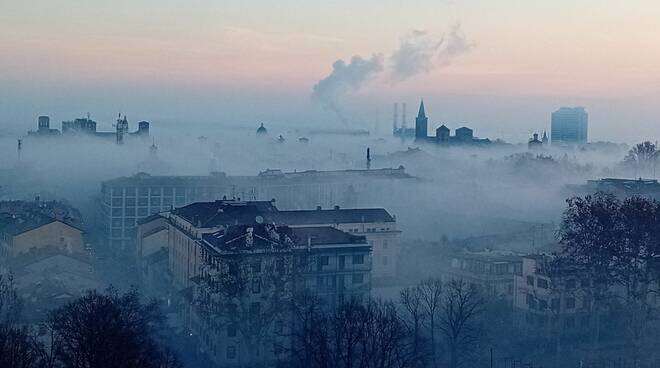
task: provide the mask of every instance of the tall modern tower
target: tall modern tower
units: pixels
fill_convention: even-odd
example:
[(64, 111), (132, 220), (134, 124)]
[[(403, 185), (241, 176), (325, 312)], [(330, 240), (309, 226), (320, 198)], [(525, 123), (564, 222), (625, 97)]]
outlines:
[(428, 123), (428, 119), (425, 114), (424, 104), (422, 98), (420, 105), (418, 115), (415, 121), (415, 140), (423, 140), (427, 139), (428, 134), (427, 127)]
[(572, 108), (562, 107), (560, 109), (552, 113), (551, 122), (551, 139), (553, 145), (562, 145), (587, 144), (588, 128), (588, 114), (583, 107), (576, 107)]

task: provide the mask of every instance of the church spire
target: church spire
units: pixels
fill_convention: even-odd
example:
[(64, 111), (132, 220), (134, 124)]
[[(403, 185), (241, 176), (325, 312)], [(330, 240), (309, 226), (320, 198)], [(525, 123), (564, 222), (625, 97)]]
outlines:
[(421, 101), (418, 114), (418, 118), (424, 118), (426, 117), (425, 112), (424, 103), (422, 98)]

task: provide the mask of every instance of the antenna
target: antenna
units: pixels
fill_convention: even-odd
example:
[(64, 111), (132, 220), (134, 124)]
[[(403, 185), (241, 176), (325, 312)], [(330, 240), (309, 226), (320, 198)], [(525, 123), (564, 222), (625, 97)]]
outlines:
[(17, 149), (18, 161), (22, 160), (21, 159), (22, 141), (22, 139), (18, 139), (17, 142)]

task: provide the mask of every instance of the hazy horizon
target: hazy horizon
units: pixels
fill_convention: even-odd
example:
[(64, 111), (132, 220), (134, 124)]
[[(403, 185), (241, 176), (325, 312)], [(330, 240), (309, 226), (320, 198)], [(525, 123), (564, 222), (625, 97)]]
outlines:
[[(464, 124), (475, 128), (475, 135), (523, 143), (533, 131), (549, 130), (550, 113), (561, 106), (585, 106), (590, 115), (589, 139), (631, 143), (660, 136), (660, 108), (652, 97), (660, 93), (660, 51), (653, 47), (659, 33), (654, 23), (660, 13), (660, 5), (647, 0), (629, 3), (561, 0), (549, 3), (487, 2), (422, 1), (414, 5), (369, 1), (356, 4), (342, 1), (331, 4), (310, 4), (302, 2), (227, 2), (195, 1), (184, 7), (172, 1), (99, 2), (39, 1), (0, 4), (0, 124), (5, 134), (20, 134), (35, 127), (37, 115), (48, 114), (57, 129), (62, 121), (90, 114), (107, 130), (118, 112), (126, 113), (133, 124), (141, 119), (165, 125), (211, 124), (256, 128), (259, 122), (292, 128), (347, 126), (372, 130), (378, 120), (381, 133), (391, 128), (392, 102), (407, 102), (409, 126), (422, 96), (426, 101), (430, 130), (445, 122), (453, 129)], [(334, 62), (343, 59), (345, 67), (333, 70)], [(333, 113), (336, 108), (345, 117), (345, 123)], [(357, 55), (364, 64), (350, 62)]]

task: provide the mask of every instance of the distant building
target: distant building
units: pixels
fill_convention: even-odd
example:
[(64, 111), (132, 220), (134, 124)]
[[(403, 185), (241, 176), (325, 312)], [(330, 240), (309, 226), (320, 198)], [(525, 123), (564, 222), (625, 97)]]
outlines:
[(35, 131), (29, 131), (27, 136), (49, 136), (58, 135), (61, 133), (56, 129), (50, 129), (50, 120), (49, 116), (38, 116), (38, 129)]
[(573, 195), (580, 195), (593, 194), (597, 192), (603, 192), (612, 194), (619, 197), (623, 197), (638, 196), (660, 200), (660, 183), (655, 179), (645, 179), (603, 178), (596, 180), (589, 180), (583, 185), (572, 185), (567, 187), (568, 191)]
[(264, 136), (268, 134), (267, 129), (265, 128), (263, 123), (261, 123), (261, 124), (258, 128), (256, 132), (256, 135), (259, 136)]
[(455, 280), (459, 280), (475, 286), (486, 296), (501, 299), (513, 304), (514, 292), (514, 277), (522, 274), (522, 256), (511, 252), (492, 251), (474, 252), (470, 252), (464, 251), (450, 256), (451, 261), (448, 269), (443, 273), (443, 277), (446, 281)]
[(426, 140), (428, 137), (428, 118), (426, 117), (423, 99), (420, 104), (419, 110), (415, 122), (415, 140)]
[(435, 130), (435, 136), (428, 136), (428, 118), (426, 115), (424, 103), (422, 99), (415, 122), (415, 140), (418, 142), (422, 142), (433, 143), (444, 146), (455, 145), (487, 145), (493, 143), (488, 139), (481, 139), (474, 137), (474, 133), (472, 129), (467, 127), (461, 127), (455, 130), (455, 136), (451, 136), (450, 129), (446, 126), (444, 124)]
[(144, 138), (149, 136), (149, 131), (150, 123), (146, 121), (139, 121), (137, 130), (133, 132), (129, 132), (129, 122), (124, 114), (123, 118), (120, 114), (115, 126), (116, 128), (114, 132), (103, 132), (97, 131), (97, 122), (88, 117), (79, 118), (69, 121), (63, 121), (61, 124), (61, 133), (56, 129), (50, 129), (50, 120), (48, 116), (40, 116), (38, 120), (38, 131), (28, 131), (28, 136), (33, 137), (33, 136), (74, 135), (86, 135), (103, 138), (111, 139), (115, 140), (118, 144), (124, 143), (125, 137), (140, 137)]
[(549, 144), (549, 139), (545, 130), (543, 133), (542, 141), (542, 145), (545, 147), (547, 147)]
[(399, 128), (398, 119), (399, 121), (398, 107), (398, 103), (394, 103), (393, 120), (393, 136), (403, 139), (411, 139), (415, 138), (416, 132), (415, 126), (411, 128), (407, 127), (406, 104), (402, 103), (401, 125)]
[(589, 327), (592, 302), (587, 291), (591, 281), (580, 277), (569, 270), (556, 274), (549, 272), (549, 264), (552, 258), (544, 255), (528, 255), (523, 257), (521, 274), (515, 276), (514, 308), (523, 317), (523, 321), (528, 331), (534, 331), (541, 335), (559, 331), (562, 336), (579, 334), (579, 329)]
[(82, 225), (78, 211), (58, 202), (41, 202), (37, 200), (33, 202), (17, 201), (6, 201), (0, 202), (0, 260), (37, 249), (46, 248), (53, 248), (67, 254), (84, 253), (84, 245)]
[(539, 140), (539, 136), (538, 133), (534, 133), (532, 138), (528, 142), (528, 149), (531, 150), (535, 150), (542, 149), (544, 145), (543, 141)]
[(588, 115), (583, 107), (575, 107), (573, 108), (563, 107), (552, 113), (551, 120), (551, 137), (553, 145), (579, 145), (587, 143), (588, 133)]
[(108, 243), (115, 250), (134, 250), (135, 222), (153, 214), (184, 206), (193, 202), (218, 200), (223, 198), (268, 201), (275, 199), (279, 209), (306, 209), (320, 207), (332, 208), (336, 205), (344, 207), (355, 207), (368, 200), (370, 196), (393, 191), (394, 185), (401, 180), (415, 179), (406, 173), (403, 167), (392, 169), (350, 170), (284, 172), (280, 170), (266, 170), (255, 176), (228, 176), (223, 173), (213, 173), (207, 176), (153, 176), (143, 173), (102, 182), (100, 211)]

